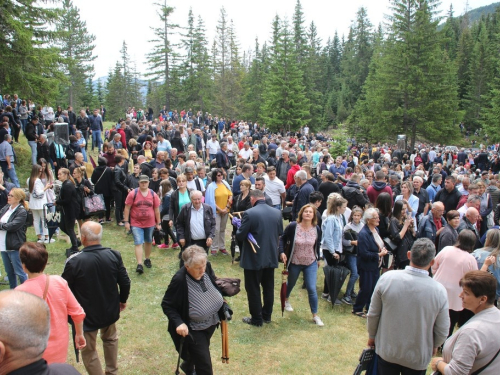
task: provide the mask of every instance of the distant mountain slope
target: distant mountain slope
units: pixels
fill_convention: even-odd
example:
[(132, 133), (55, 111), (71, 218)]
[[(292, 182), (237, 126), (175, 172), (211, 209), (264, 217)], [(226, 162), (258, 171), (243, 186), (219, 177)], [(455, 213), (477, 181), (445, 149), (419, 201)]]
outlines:
[(471, 22), (472, 23), (478, 20), (484, 15), (495, 12), (496, 8), (500, 6), (500, 2), (496, 2), (482, 7), (481, 7), (473, 9), (468, 12), (467, 13)]

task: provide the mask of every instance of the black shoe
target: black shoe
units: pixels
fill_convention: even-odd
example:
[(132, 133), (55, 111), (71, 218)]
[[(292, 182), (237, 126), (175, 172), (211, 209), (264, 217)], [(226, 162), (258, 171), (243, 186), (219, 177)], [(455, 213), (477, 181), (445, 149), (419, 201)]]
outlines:
[(264, 319), (263, 318), (264, 323), (269, 324), (271, 323), (271, 319), (268, 320)]
[(258, 327), (262, 327), (262, 324), (257, 324), (253, 322), (251, 317), (246, 317), (242, 318), (242, 321), (247, 324)]
[(151, 268), (152, 267), (151, 260), (148, 258), (146, 258), (144, 262), (144, 264), (147, 268)]
[(241, 257), (239, 256), (235, 258), (235, 261), (238, 262), (240, 261)]
[(353, 291), (350, 296), (352, 300), (356, 300), (357, 296), (357, 295), (358, 294)]
[(138, 264), (136, 270), (137, 273), (142, 274), (144, 272), (142, 264)]

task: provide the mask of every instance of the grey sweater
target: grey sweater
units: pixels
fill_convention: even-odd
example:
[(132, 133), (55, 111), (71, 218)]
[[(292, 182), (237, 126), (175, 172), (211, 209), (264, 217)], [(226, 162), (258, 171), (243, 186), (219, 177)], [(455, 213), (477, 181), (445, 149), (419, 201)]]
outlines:
[(449, 318), (447, 293), (444, 287), (424, 273), (420, 273), (410, 266), (403, 270), (385, 272), (380, 278), (373, 293), (368, 314), (368, 332), (370, 338), (375, 338), (375, 352), (386, 361), (417, 370), (426, 370), (432, 356), (433, 349), (441, 346), (447, 337), (450, 322)]

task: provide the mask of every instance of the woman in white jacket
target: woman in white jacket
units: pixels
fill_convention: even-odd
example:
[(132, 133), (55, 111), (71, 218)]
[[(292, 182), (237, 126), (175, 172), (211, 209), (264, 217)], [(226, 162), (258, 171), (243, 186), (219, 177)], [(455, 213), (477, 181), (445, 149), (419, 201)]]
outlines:
[[(27, 181), (28, 189), (30, 194), (29, 207), (33, 215), (33, 225), (38, 238), (38, 242), (49, 243), (49, 239), (48, 230), (44, 224), (43, 213), (44, 206), (47, 202), (46, 191), (52, 188), (52, 184), (48, 182), (45, 186), (40, 178), (42, 171), (42, 167), (37, 164), (33, 165), (30, 177)], [(43, 234), (44, 238), (41, 238)]]

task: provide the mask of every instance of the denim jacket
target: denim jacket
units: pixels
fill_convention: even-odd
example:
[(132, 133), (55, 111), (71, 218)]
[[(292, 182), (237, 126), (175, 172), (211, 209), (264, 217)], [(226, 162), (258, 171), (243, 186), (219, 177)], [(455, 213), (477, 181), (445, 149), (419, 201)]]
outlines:
[(322, 231), (321, 248), (330, 251), (332, 254), (336, 252), (338, 253), (342, 253), (342, 249), (343, 227), (342, 223), (338, 215), (330, 215), (322, 222)]

